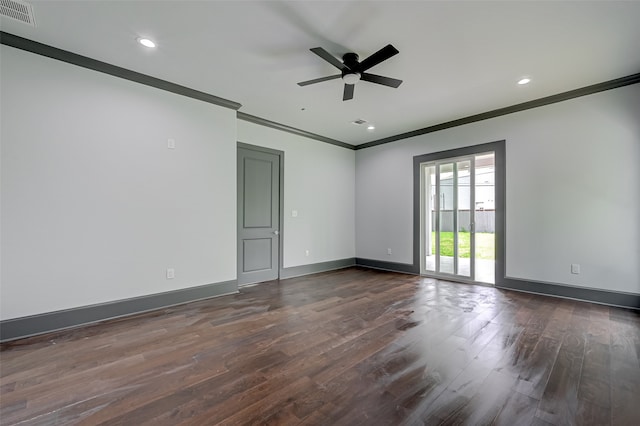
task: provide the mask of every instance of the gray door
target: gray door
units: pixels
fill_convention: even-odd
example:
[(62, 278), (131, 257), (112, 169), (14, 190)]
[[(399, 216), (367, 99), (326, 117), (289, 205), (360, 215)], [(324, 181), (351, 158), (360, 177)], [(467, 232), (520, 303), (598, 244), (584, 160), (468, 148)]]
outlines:
[(276, 154), (242, 147), (238, 147), (238, 262), (238, 285), (247, 284), (277, 279), (279, 274), (280, 173), (280, 156)]

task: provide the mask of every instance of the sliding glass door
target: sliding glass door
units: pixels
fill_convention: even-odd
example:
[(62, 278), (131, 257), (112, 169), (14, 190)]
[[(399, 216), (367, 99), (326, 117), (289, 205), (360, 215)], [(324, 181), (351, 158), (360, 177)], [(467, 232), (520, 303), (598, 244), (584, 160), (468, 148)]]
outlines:
[[(493, 181), (494, 168), (493, 153), (481, 154), (447, 159), (421, 164), (421, 272), (426, 275), (453, 277), (464, 280), (494, 283), (495, 250), (493, 202), (494, 198)], [(476, 226), (481, 222), (481, 230)]]

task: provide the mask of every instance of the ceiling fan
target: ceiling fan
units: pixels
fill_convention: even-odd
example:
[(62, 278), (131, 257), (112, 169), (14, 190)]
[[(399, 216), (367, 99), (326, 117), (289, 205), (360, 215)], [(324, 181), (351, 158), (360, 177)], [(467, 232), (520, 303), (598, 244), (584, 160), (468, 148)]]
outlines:
[(314, 53), (340, 70), (341, 74), (334, 75), (301, 82), (298, 83), (299, 87), (335, 79), (342, 78), (345, 84), (344, 86), (343, 101), (351, 100), (353, 97), (355, 84), (360, 80), (362, 80), (395, 88), (399, 87), (403, 80), (400, 80), (378, 75), (368, 73), (364, 72), (373, 67), (399, 53), (398, 49), (389, 44), (360, 62), (358, 62), (359, 56), (354, 53), (347, 53), (343, 55), (342, 62), (324, 49), (320, 47), (309, 49)]

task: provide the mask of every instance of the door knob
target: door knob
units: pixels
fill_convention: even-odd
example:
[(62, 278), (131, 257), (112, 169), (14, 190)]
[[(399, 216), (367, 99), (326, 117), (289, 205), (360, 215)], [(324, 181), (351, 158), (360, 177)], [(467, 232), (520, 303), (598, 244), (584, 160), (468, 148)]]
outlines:
[(275, 235), (279, 235), (279, 231), (278, 230), (274, 230), (276, 231), (273, 231), (274, 236)]

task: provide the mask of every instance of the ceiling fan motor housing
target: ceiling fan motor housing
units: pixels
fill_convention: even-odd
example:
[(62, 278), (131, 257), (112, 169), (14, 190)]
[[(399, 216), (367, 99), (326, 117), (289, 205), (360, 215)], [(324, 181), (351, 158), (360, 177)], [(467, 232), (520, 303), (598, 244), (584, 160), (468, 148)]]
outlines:
[(360, 80), (361, 74), (359, 70), (359, 61), (358, 63), (359, 56), (354, 53), (347, 53), (343, 55), (343, 59), (344, 67), (342, 71), (342, 77), (343, 81), (347, 84), (355, 84)]
[(359, 61), (358, 63), (359, 56), (355, 53), (347, 53), (343, 55), (343, 61), (344, 65), (348, 68), (348, 70), (344, 70), (342, 71), (348, 73), (353, 72), (359, 72), (358, 67), (359, 69)]

